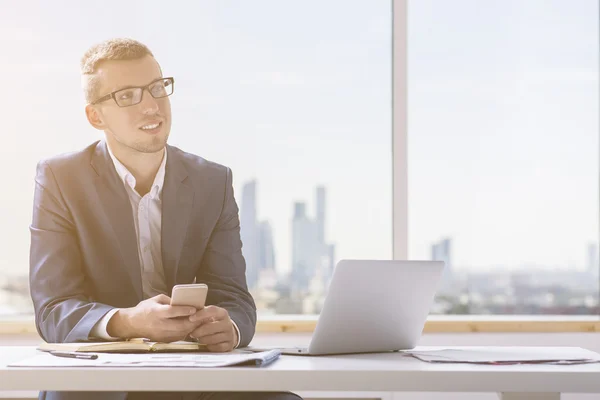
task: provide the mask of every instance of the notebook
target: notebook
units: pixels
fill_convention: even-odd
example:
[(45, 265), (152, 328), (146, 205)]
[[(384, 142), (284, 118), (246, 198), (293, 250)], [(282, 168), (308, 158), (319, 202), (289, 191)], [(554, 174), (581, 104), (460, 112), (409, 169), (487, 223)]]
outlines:
[(207, 351), (206, 345), (195, 342), (185, 341), (179, 341), (167, 343), (163, 342), (155, 342), (142, 338), (135, 338), (122, 341), (110, 342), (85, 342), (63, 343), (42, 343), (36, 349), (47, 352), (54, 351), (81, 352), (130, 353), (165, 352), (194, 352)]

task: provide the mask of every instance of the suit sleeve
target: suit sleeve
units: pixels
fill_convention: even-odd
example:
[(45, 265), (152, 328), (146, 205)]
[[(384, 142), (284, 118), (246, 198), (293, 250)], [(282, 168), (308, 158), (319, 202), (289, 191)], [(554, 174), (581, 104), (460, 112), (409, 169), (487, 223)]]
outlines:
[(256, 316), (256, 307), (253, 299), (248, 290), (245, 273), (246, 266), (242, 251), (242, 244), (240, 236), (240, 223), (238, 213), (238, 207), (234, 198), (231, 169), (227, 168), (224, 201), (221, 214), (209, 240), (196, 281), (206, 283), (209, 288), (207, 300), (207, 304), (213, 304), (226, 309), (239, 330), (239, 346), (243, 347), (249, 344), (255, 334)]
[(43, 339), (48, 342), (72, 342), (88, 340), (91, 330), (102, 317), (114, 307), (90, 301), (88, 286), (82, 267), (82, 259), (73, 218), (67, 208), (56, 179), (50, 166), (45, 162), (40, 162), (37, 167), (32, 222), (30, 229), (31, 234), (30, 253), (30, 289), (35, 311), (36, 328)]

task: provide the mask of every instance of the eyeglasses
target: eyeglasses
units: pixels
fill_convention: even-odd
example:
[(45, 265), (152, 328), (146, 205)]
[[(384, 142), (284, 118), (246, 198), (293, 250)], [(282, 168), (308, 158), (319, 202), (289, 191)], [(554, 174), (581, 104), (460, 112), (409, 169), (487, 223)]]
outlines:
[(145, 86), (139, 87), (129, 87), (118, 90), (99, 98), (91, 103), (93, 105), (107, 100), (111, 98), (115, 101), (118, 106), (123, 107), (133, 106), (140, 103), (143, 97), (144, 90), (147, 89), (153, 98), (160, 98), (170, 96), (174, 90), (174, 78), (172, 77), (158, 79)]

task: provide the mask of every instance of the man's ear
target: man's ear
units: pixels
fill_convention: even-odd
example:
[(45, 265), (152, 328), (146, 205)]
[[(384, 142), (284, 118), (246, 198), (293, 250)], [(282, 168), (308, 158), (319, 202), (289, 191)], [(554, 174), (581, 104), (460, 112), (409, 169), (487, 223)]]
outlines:
[(90, 124), (95, 128), (99, 130), (104, 130), (106, 125), (104, 121), (102, 116), (95, 106), (88, 104), (85, 108), (86, 116)]

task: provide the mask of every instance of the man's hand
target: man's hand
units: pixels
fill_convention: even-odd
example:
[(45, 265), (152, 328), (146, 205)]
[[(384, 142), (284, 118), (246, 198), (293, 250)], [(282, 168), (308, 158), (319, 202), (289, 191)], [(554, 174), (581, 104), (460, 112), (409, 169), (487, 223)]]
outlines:
[(116, 312), (109, 322), (107, 328), (107, 333), (111, 336), (123, 338), (142, 337), (147, 338), (153, 341), (170, 342), (185, 339), (189, 333), (197, 327), (199, 323), (190, 321), (188, 317), (196, 313), (196, 309), (188, 306), (171, 306), (169, 297), (161, 294), (141, 302), (133, 308), (122, 309)]
[(214, 352), (227, 352), (233, 350), (238, 341), (237, 332), (227, 310), (226, 309), (210, 305), (198, 311), (193, 315), (189, 317), (190, 321), (199, 326), (191, 332), (190, 336), (196, 339), (199, 343), (206, 344), (209, 351)]

